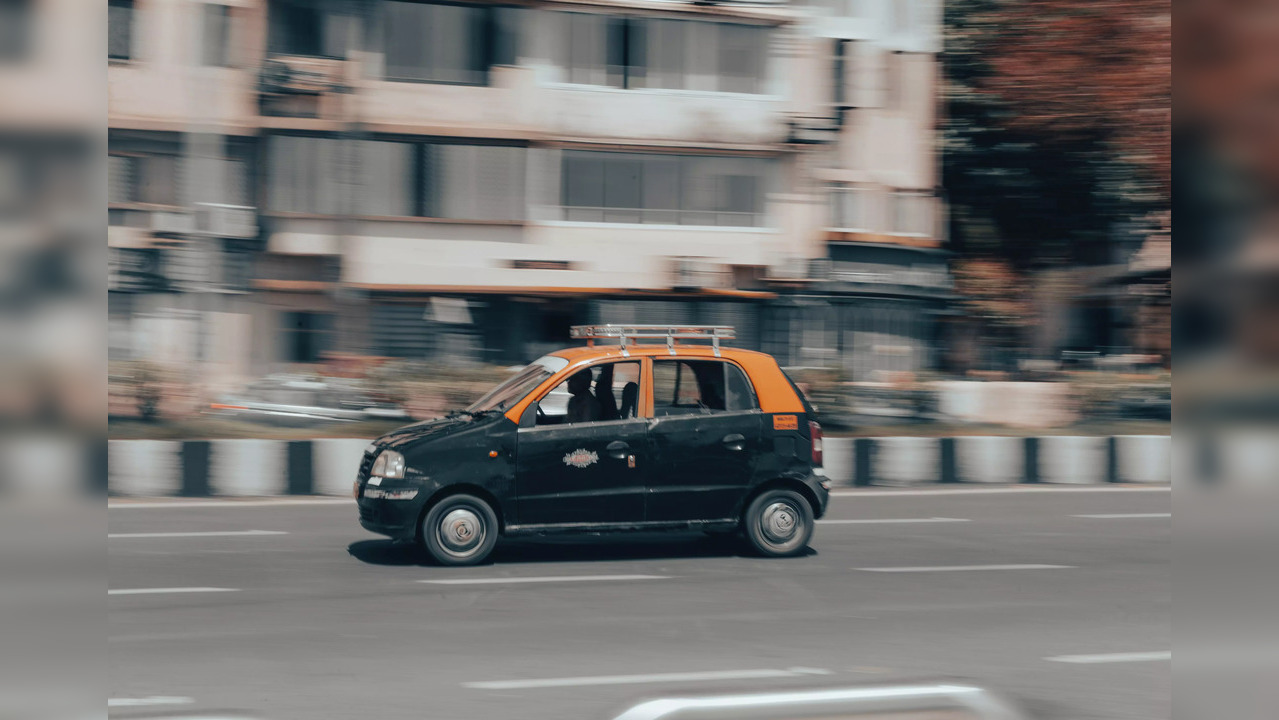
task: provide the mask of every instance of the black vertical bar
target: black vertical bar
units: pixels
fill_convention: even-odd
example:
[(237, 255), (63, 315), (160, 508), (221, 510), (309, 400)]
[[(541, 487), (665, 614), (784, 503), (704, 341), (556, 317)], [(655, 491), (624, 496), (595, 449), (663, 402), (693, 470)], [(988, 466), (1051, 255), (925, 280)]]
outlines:
[(956, 440), (952, 437), (943, 437), (940, 442), (941, 464), (941, 483), (957, 483), (962, 482), (957, 469), (956, 454)]
[(101, 497), (108, 494), (108, 458), (107, 443), (105, 438), (100, 438), (88, 442), (85, 449), (86, 473), (86, 493), (91, 497)]
[(210, 443), (206, 441), (184, 441), (181, 448), (181, 470), (182, 476), (181, 495), (189, 497), (201, 497), (210, 495), (209, 479), (210, 459)]
[(1039, 466), (1038, 458), (1039, 454), (1039, 438), (1033, 437), (1024, 438), (1024, 469), (1023, 482), (1032, 484), (1040, 482)]
[(287, 495), (309, 495), (314, 493), (314, 468), (312, 446), (312, 441), (289, 441), (287, 447)]
[(872, 472), (872, 455), (874, 448), (874, 441), (870, 438), (855, 438), (854, 443), (854, 486), (861, 487), (869, 486), (873, 483)]
[(1107, 438), (1107, 458), (1106, 483), (1116, 483), (1120, 482), (1118, 466), (1118, 458), (1117, 439), (1114, 435)]

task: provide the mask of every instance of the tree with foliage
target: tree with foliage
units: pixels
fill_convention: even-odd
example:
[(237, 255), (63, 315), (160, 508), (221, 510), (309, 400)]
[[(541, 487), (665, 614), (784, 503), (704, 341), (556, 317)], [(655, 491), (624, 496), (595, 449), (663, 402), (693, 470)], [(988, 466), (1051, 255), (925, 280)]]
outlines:
[[(1155, 228), (1151, 221), (1170, 204), (1171, 10), (1166, 2), (1142, 0), (952, 0), (946, 3), (944, 177), (951, 209), (951, 242), (961, 261), (980, 259), (977, 268), (1003, 267), (1010, 275), (999, 284), (1008, 289), (1031, 282), (1030, 275), (1045, 268), (1122, 263)], [(993, 288), (969, 283), (984, 294), (974, 302), (989, 305)]]

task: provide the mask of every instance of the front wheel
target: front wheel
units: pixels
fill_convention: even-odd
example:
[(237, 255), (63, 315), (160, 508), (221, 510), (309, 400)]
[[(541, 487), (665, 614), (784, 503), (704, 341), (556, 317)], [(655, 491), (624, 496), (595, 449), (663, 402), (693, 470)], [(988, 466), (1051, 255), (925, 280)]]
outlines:
[(744, 517), (744, 531), (752, 546), (761, 554), (772, 557), (789, 557), (802, 553), (807, 547), (815, 526), (813, 511), (807, 500), (796, 491), (777, 489), (761, 493), (748, 507)]
[(497, 515), (488, 503), (477, 497), (464, 494), (447, 496), (427, 512), (422, 522), (422, 538), (428, 551), (441, 565), (456, 566), (476, 565), (486, 559), (496, 545), (498, 533)]

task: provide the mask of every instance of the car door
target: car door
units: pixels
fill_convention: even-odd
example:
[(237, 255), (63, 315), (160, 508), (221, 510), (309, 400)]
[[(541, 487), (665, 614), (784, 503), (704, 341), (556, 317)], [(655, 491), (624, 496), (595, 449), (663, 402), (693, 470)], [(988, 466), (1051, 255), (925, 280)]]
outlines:
[(657, 461), (649, 479), (647, 518), (652, 521), (716, 520), (732, 517), (741, 497), (751, 484), (760, 450), (763, 417), (744, 371), (726, 360), (655, 358), (652, 363), (653, 407), (650, 435)]
[[(516, 480), (518, 516), (520, 525), (551, 525), (642, 522), (645, 518), (646, 471), (650, 461), (646, 421), (638, 416), (637, 398), (642, 376), (642, 363), (639, 359), (595, 365), (578, 371), (592, 376), (588, 395), (568, 393), (569, 379), (549, 391), (524, 413), (517, 434)], [(588, 403), (597, 404), (588, 414)], [(620, 408), (615, 399), (622, 397)]]

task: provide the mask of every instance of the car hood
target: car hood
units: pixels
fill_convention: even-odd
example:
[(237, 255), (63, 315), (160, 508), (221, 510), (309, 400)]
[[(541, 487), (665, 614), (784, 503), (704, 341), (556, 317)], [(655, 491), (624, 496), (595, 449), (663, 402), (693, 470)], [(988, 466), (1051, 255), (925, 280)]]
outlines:
[(476, 417), (465, 414), (449, 417), (437, 418), (402, 427), (380, 436), (375, 442), (379, 447), (396, 448), (421, 441), (446, 435), (464, 429), (495, 422), (502, 417), (498, 412)]

